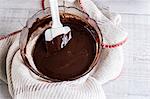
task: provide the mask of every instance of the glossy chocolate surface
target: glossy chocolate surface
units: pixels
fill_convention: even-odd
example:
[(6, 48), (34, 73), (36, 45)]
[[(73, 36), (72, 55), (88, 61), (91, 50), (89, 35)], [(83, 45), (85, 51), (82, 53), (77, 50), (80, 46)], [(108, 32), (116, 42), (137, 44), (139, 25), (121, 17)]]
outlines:
[[(81, 75), (87, 71), (92, 63), (95, 57), (96, 53), (96, 43), (92, 32), (95, 32), (93, 28), (88, 24), (80, 20), (73, 18), (66, 18), (61, 20), (64, 26), (65, 24), (71, 28), (71, 34), (72, 38), (71, 39), (64, 48), (60, 49), (62, 48), (59, 49), (60, 43), (57, 43), (58, 41), (61, 42), (64, 35), (61, 35), (55, 38), (51, 41), (49, 42), (45, 42), (44, 33), (39, 37), (36, 43), (33, 53), (33, 58), (36, 68), (43, 74), (53, 79), (64, 80), (69, 80), (76, 77)], [(68, 34), (67, 37), (69, 36)]]

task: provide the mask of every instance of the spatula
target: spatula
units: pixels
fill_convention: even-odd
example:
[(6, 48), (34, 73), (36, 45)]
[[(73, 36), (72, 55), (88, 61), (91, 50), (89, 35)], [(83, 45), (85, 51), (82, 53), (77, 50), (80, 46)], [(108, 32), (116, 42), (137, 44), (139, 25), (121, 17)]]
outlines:
[(67, 33), (71, 32), (71, 30), (69, 26), (63, 26), (61, 22), (60, 23), (60, 18), (58, 6), (58, 1), (56, 0), (49, 0), (51, 12), (52, 18), (52, 25), (51, 29), (47, 29), (45, 32), (45, 39), (46, 41), (50, 41), (57, 37), (58, 36), (63, 34), (67, 34)]

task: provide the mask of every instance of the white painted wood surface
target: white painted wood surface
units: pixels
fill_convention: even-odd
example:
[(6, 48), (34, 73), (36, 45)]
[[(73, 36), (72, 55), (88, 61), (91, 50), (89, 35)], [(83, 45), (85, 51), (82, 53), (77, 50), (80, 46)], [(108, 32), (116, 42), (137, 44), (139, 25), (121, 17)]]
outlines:
[[(119, 78), (104, 85), (105, 92), (107, 96), (108, 99), (150, 99), (150, 38), (149, 40), (150, 34), (150, 0), (102, 0), (105, 4), (106, 5), (110, 6), (112, 11), (115, 12), (121, 13), (122, 17), (122, 24), (126, 29), (129, 34), (129, 38), (127, 43), (125, 44), (124, 49), (124, 54), (125, 58), (124, 67), (121, 74)], [(29, 17), (35, 12), (40, 9), (40, 0), (0, 0), (0, 33), (3, 34), (9, 33), (21, 28), (23, 24), (23, 26), (24, 26), (27, 19)], [(7, 85), (0, 81), (0, 99), (11, 99), (11, 97), (10, 97), (7, 89)]]

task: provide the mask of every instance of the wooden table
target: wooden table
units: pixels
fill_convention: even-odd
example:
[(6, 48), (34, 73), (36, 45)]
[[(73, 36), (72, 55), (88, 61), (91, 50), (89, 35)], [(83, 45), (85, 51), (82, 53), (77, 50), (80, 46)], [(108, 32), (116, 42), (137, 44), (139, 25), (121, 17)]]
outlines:
[[(129, 34), (129, 38), (128, 42), (124, 45), (124, 58), (125, 56), (124, 66), (123, 70), (119, 78), (104, 85), (104, 89), (108, 99), (150, 99), (150, 38), (149, 40), (150, 34), (150, 1), (148, 0), (102, 0), (103, 3), (111, 7), (113, 12), (117, 12), (121, 14), (122, 16), (122, 24), (126, 29), (126, 30)], [(15, 31), (25, 25), (25, 23), (28, 17), (32, 16), (32, 14), (41, 8), (40, 5), (40, 1), (38, 0), (0, 0), (0, 32), (2, 34)], [(7, 89), (7, 85), (0, 81), (0, 99), (11, 99), (8, 93)]]

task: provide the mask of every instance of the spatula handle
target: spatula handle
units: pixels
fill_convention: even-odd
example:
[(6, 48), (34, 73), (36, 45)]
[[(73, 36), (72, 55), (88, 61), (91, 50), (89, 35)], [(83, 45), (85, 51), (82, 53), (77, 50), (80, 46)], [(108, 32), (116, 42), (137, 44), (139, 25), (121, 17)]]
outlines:
[(58, 28), (63, 26), (61, 22), (60, 21), (59, 11), (58, 4), (58, 0), (49, 0), (51, 11), (52, 19), (53, 23), (52, 24), (52, 28)]

